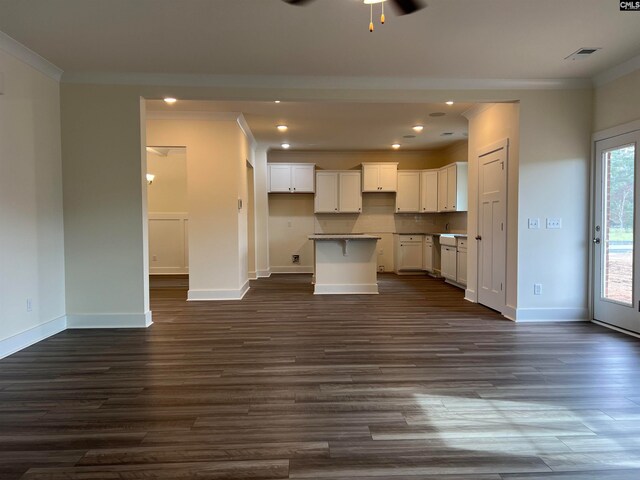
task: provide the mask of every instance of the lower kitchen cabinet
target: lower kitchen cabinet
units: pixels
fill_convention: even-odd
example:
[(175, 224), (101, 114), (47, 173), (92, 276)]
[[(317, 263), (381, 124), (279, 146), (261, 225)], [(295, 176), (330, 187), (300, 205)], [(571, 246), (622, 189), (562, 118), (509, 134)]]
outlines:
[(436, 265), (435, 252), (436, 248), (434, 245), (434, 237), (431, 235), (425, 235), (423, 243), (423, 270), (424, 270), (430, 273), (435, 273)]
[(467, 284), (467, 240), (459, 237), (457, 247), (457, 283), (466, 286)]
[(423, 235), (401, 235), (396, 235), (395, 256), (395, 268), (396, 272), (417, 271), (423, 271)]
[(457, 250), (455, 246), (441, 245), (441, 275), (446, 279), (456, 282), (457, 280)]

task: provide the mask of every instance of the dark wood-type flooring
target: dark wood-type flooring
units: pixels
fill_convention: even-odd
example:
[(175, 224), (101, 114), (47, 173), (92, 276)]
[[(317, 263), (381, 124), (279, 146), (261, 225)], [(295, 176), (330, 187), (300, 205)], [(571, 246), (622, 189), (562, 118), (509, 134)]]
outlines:
[(185, 302), (185, 280), (152, 281), (152, 306), (155, 324), (149, 330), (67, 331), (0, 361), (0, 479), (298, 479), (587, 480), (640, 480), (640, 341), (592, 324), (513, 324), (487, 309), (464, 301), (462, 291), (427, 277), (381, 275), (380, 296), (313, 296), (309, 275), (283, 275), (256, 281), (242, 302)]

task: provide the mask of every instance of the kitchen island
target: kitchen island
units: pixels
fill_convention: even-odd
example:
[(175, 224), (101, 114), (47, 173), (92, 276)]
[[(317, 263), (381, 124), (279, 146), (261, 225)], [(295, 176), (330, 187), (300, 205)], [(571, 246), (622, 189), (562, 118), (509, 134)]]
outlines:
[(315, 234), (308, 237), (314, 241), (315, 247), (314, 278), (315, 279), (314, 294), (378, 294), (377, 273), (377, 242), (381, 237), (364, 234)]

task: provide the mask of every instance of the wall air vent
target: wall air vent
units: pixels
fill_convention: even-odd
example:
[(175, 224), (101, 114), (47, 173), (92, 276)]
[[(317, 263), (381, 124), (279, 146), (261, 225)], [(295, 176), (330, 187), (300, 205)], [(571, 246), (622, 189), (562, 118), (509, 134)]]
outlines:
[(573, 60), (573, 61), (587, 58), (602, 48), (581, 48), (575, 52), (565, 58), (565, 60)]

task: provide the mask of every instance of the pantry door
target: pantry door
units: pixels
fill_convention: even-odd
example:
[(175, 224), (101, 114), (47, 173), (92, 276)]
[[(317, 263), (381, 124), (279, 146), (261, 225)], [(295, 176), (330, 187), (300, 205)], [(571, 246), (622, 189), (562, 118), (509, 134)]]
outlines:
[(594, 319), (618, 327), (635, 332), (640, 332), (640, 301), (638, 275), (640, 249), (638, 245), (639, 230), (638, 201), (640, 197), (638, 187), (638, 146), (640, 142), (640, 131), (633, 132), (597, 141), (595, 145), (594, 206), (594, 217), (592, 237), (593, 247), (593, 270), (594, 276), (593, 287)]

